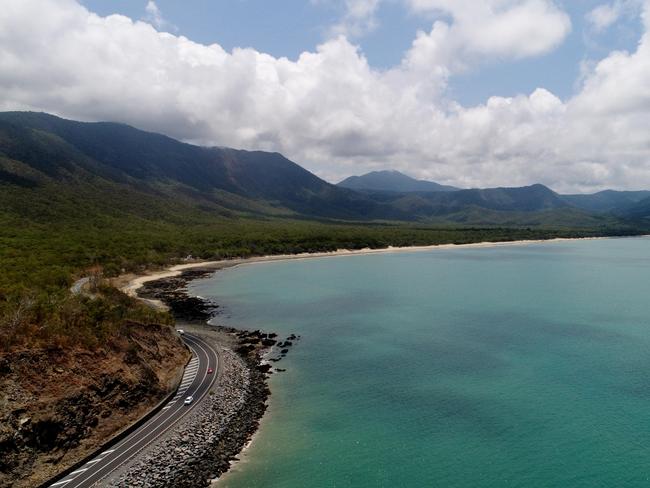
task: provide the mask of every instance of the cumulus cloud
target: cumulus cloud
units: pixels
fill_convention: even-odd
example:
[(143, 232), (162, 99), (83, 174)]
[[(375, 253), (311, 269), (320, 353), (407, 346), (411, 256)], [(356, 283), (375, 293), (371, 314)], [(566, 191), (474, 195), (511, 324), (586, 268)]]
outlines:
[(599, 5), (586, 14), (586, 19), (591, 28), (598, 33), (603, 32), (623, 18), (630, 17), (638, 15), (639, 10), (643, 9), (644, 0), (616, 0), (612, 2)]
[[(635, 53), (615, 52), (588, 69), (577, 94), (565, 102), (541, 87), (530, 94), (508, 98), (495, 96), (476, 107), (465, 107), (448, 98), (445, 88), (449, 75), (458, 69), (454, 57), (470, 62), (472, 56), (529, 56), (551, 49), (569, 29), (563, 13), (549, 2), (493, 0), (493, 14), (484, 27), (476, 24), (478, 40), (472, 40), (469, 27), (456, 26), (460, 13), (417, 37), (402, 63), (390, 70), (372, 69), (360, 49), (340, 35), (293, 60), (275, 57), (250, 49), (225, 50), (217, 44), (205, 45), (155, 29), (151, 24), (118, 15), (99, 17), (72, 0), (5, 0), (0, 16), (0, 109), (42, 110), (77, 119), (121, 121), (193, 142), (280, 151), (330, 180), (371, 169), (394, 168), (422, 177), (464, 186), (517, 185), (541, 182), (563, 191), (591, 190), (606, 187), (650, 187), (650, 96), (647, 88), (650, 84), (650, 1), (644, 7), (646, 30)], [(529, 20), (531, 46), (522, 47), (527, 38), (519, 26), (497, 41), (487, 33), (500, 31), (501, 15), (517, 20), (523, 15), (517, 6), (528, 6), (539, 17), (557, 19), (558, 26), (534, 28)], [(454, 52), (436, 41), (457, 38)], [(455, 2), (425, 0), (440, 9)]]
[(156, 3), (152, 0), (148, 0), (148, 1), (145, 7), (146, 14), (144, 20), (150, 23), (154, 26), (159, 30), (166, 30), (164, 29), (175, 31), (178, 29), (163, 17), (162, 13)]
[(596, 31), (602, 31), (606, 29), (617, 21), (621, 14), (621, 2), (617, 2), (612, 4), (606, 4), (600, 5), (588, 13), (586, 17), (588, 21)]
[(345, 0), (345, 14), (341, 21), (333, 26), (330, 30), (330, 34), (334, 37), (341, 35), (352, 38), (360, 37), (374, 30), (377, 26), (376, 14), (381, 0)]
[(479, 2), (472, 0), (407, 0), (413, 10), (420, 13), (427, 12), (438, 13), (451, 17), (451, 22), (440, 20), (435, 22), (430, 33), (420, 32), (413, 46), (411, 56), (420, 58), (417, 62), (429, 61), (437, 65), (442, 64), (463, 67), (465, 63), (486, 57), (513, 59), (519, 59), (547, 53), (561, 43), (570, 31), (571, 23), (569, 16), (549, 0), (486, 0)]

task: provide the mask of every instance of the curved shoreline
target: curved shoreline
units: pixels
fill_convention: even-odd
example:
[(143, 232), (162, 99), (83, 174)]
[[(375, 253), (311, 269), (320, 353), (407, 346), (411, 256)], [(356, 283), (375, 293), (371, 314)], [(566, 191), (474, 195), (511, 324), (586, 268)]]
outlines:
[[(213, 342), (224, 353), (237, 358), (248, 379), (245, 383), (234, 381), (226, 373), (219, 379), (230, 385), (230, 396), (221, 398), (216, 394), (212, 406), (205, 414), (212, 416), (214, 425), (220, 424), (218, 429), (205, 437), (199, 449), (194, 449), (187, 464), (179, 464), (171, 473), (165, 471), (165, 476), (174, 480), (173, 486), (208, 486), (219, 479), (232, 468), (241, 453), (251, 442), (265, 413), (270, 392), (268, 381), (273, 369), (271, 361), (279, 361), (286, 351), (282, 349), (280, 356), (269, 361), (266, 356), (276, 345), (288, 349), (286, 341), (299, 339), (293, 334), (283, 342), (275, 333), (268, 333), (258, 330), (251, 331), (212, 325), (207, 322), (214, 314), (214, 304), (187, 294), (186, 285), (192, 281), (213, 273), (215, 269), (193, 266), (177, 273), (162, 272), (147, 277), (145, 289), (140, 289), (139, 299), (168, 307), (175, 317), (177, 326)], [(161, 469), (156, 470), (151, 463), (147, 463), (136, 472), (137, 477), (158, 476), (157, 480), (161, 481)], [(231, 404), (231, 400), (236, 397), (242, 399), (238, 405)], [(230, 412), (226, 417), (221, 415), (226, 410)], [(127, 473), (127, 479), (134, 473)], [(185, 469), (191, 464), (192, 470)], [(172, 463), (166, 462), (168, 469)]]
[[(355, 250), (341, 249), (336, 251), (326, 252), (256, 256), (248, 258), (238, 258), (213, 261), (197, 261), (189, 263), (173, 265), (163, 270), (156, 271), (141, 275), (123, 275), (112, 280), (116, 287), (128, 295), (145, 301), (156, 307), (166, 309), (167, 307), (162, 301), (138, 296), (138, 292), (146, 283), (181, 276), (184, 271), (196, 269), (203, 269), (212, 271), (244, 265), (295, 260), (352, 256), (387, 253), (412, 252), (453, 249), (502, 247), (549, 243), (556, 243), (586, 240), (595, 240), (623, 238), (628, 236), (605, 236), (601, 237), (563, 238), (508, 241), (489, 241), (461, 244), (439, 244), (424, 246), (389, 247), (376, 249), (368, 248)], [(630, 236), (631, 237), (647, 237), (646, 235)], [(121, 282), (127, 280), (125, 284)]]
[[(391, 247), (380, 249), (342, 250), (333, 252), (315, 253), (306, 253), (291, 255), (278, 255), (211, 261), (194, 262), (172, 266), (167, 269), (139, 276), (132, 277), (119, 288), (129, 295), (134, 296), (156, 307), (170, 308), (165, 299), (147, 298), (138, 295), (138, 291), (146, 284), (153, 282), (173, 282), (175, 278), (179, 278), (187, 284), (207, 274), (224, 269), (244, 265), (307, 259), (352, 256), (386, 253), (403, 252), (412, 252), (451, 249), (474, 248), (488, 248), (514, 246), (547, 243), (555, 243), (578, 240), (593, 240), (608, 239), (617, 237), (588, 237), (586, 238), (560, 238), (544, 240), (505, 241), (497, 242), (485, 242), (466, 244), (448, 244), (428, 246), (400, 247)], [(253, 443), (265, 416), (265, 406), (259, 417), (255, 416), (243, 420), (251, 429), (247, 428), (249, 437), (237, 452), (226, 454), (233, 459), (228, 468), (221, 473), (218, 478), (211, 480), (211, 486), (219, 486), (219, 482), (226, 474), (231, 472), (234, 466), (241, 463), (242, 457)], [(263, 363), (254, 361), (247, 364), (251, 370), (256, 370)], [(266, 391), (270, 393), (269, 387), (268, 376), (262, 375)], [(186, 299), (195, 299), (200, 297), (191, 297), (184, 288), (182, 293)], [(234, 333), (242, 333), (233, 329)], [(267, 396), (261, 401), (266, 402)]]

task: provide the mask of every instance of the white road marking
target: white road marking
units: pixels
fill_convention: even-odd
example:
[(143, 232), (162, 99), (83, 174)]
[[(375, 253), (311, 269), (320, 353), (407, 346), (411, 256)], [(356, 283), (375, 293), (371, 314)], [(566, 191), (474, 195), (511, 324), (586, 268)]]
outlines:
[(73, 481), (73, 479), (69, 479), (67, 480), (61, 481), (54, 483), (50, 485), (52, 487), (68, 483), (72, 481)]
[(103, 458), (98, 458), (100, 459), (95, 459), (87, 462), (86, 464), (93, 464), (99, 462), (103, 460)]
[[(115, 459), (107, 461), (103, 466), (99, 468), (99, 473), (109, 468), (111, 470), (99, 480), (105, 479), (111, 473), (128, 462), (145, 449), (178, 423), (179, 419), (175, 419), (172, 423), (161, 430), (157, 427), (151, 432), (146, 434), (144, 438), (139, 440), (133, 445), (124, 449), (122, 444), (115, 449), (109, 450), (101, 454), (102, 458), (106, 455), (118, 450), (120, 452)], [(184, 375), (183, 380), (185, 385), (185, 376), (191, 375), (190, 385), (198, 376), (198, 366), (200, 362), (199, 357), (195, 356), (189, 364), (189, 369), (194, 370), (193, 366), (197, 365), (194, 371), (187, 371)], [(74, 481), (73, 487), (78, 486), (79, 480), (82, 482), (85, 475), (59, 482), (57, 485), (62, 485)], [(199, 342), (194, 345), (205, 353), (210, 360), (209, 346), (206, 344), (208, 351)], [(208, 393), (209, 387), (200, 396), (195, 404), (198, 404)], [(176, 400), (171, 400), (162, 410), (170, 409), (172, 404), (176, 403)], [(175, 398), (183, 395), (188, 387), (178, 391)], [(208, 379), (207, 372), (203, 372), (201, 382)], [(125, 456), (129, 452), (135, 449), (137, 449), (122, 461), (120, 458)], [(197, 405), (191, 405), (187, 411), (191, 410)], [(152, 438), (143, 445), (143, 440)], [(214, 378), (211, 379), (210, 384), (214, 383)], [(74, 473), (86, 471), (87, 468)], [(157, 419), (160, 416), (156, 416), (153, 420)], [(113, 467), (116, 462), (120, 463)], [(177, 410), (180, 412), (183, 408)], [(103, 460), (99, 458), (97, 461)], [(213, 352), (215, 356), (218, 356)]]
[(88, 470), (90, 468), (82, 468), (84, 469), (80, 469), (69, 474), (72, 475), (73, 475), (81, 473)]

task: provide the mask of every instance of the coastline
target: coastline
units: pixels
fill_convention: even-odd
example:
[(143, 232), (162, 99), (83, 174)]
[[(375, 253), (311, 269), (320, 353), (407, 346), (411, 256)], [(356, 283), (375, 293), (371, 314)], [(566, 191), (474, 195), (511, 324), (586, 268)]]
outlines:
[(474, 243), (456, 244), (438, 244), (423, 246), (388, 247), (375, 249), (369, 248), (354, 250), (344, 249), (328, 252), (270, 255), (218, 260), (214, 261), (197, 261), (174, 265), (163, 270), (155, 271), (140, 275), (129, 274), (120, 276), (111, 280), (112, 284), (128, 295), (142, 300), (157, 308), (168, 310), (168, 306), (158, 299), (139, 297), (138, 292), (145, 284), (156, 281), (179, 277), (185, 272), (193, 270), (214, 271), (238, 266), (272, 262), (295, 260), (352, 256), (389, 253), (408, 252), (416, 252), (436, 250), (474, 248), (485, 248), (514, 246), (587, 240), (597, 240), (618, 238), (622, 237), (603, 236), (602, 237), (562, 238), (508, 241), (487, 241)]
[[(578, 240), (592, 240), (609, 239), (613, 237), (588, 237), (586, 238), (560, 238), (544, 240), (529, 240), (473, 243), (467, 244), (447, 244), (427, 246), (399, 247), (392, 247), (377, 249), (341, 250), (330, 252), (263, 256), (248, 258), (228, 259), (216, 261), (202, 261), (175, 265), (166, 269), (138, 276), (128, 275), (121, 277), (123, 284), (119, 288), (126, 293), (145, 301), (151, 305), (178, 312), (168, 297), (181, 297), (182, 305), (181, 314), (197, 306), (198, 317), (214, 306), (199, 297), (190, 296), (187, 292), (186, 285), (195, 280), (209, 275), (219, 270), (244, 265), (295, 260), (403, 252), (412, 252), (451, 249), (476, 248), (488, 248), (564, 242)], [(246, 440), (237, 447), (229, 446), (231, 450), (221, 455), (222, 459), (229, 458), (229, 464), (214, 478), (210, 480), (210, 486), (218, 487), (236, 465), (244, 464), (246, 454), (255, 440), (263, 423), (268, 420), (266, 412), (268, 406), (266, 402), (271, 393), (269, 386), (269, 372), (272, 368), (265, 356), (274, 347), (262, 344), (264, 334), (259, 331), (250, 332), (208, 325), (209, 315), (198, 320), (195, 314), (190, 321), (200, 321), (201, 325), (225, 331), (239, 338), (238, 354), (246, 359), (249, 370), (256, 373), (258, 386), (263, 395), (249, 400), (264, 405), (253, 414), (242, 415), (238, 427), (245, 429)], [(240, 350), (249, 346), (252, 334), (260, 343), (250, 350)], [(152, 294), (151, 289), (164, 291), (159, 295)], [(187, 322), (181, 321), (178, 325), (183, 325)]]
[[(209, 324), (208, 320), (213, 316), (216, 306), (208, 301), (187, 295), (186, 285), (192, 281), (213, 273), (215, 269), (196, 266), (174, 273), (164, 272), (158, 273), (139, 288), (139, 299), (167, 307), (176, 319), (176, 327), (201, 336), (220, 350), (222, 355), (232, 357), (230, 371), (243, 370), (247, 381), (236, 381), (225, 371), (223, 377), (219, 371), (219, 384), (205, 409), (204, 419), (210, 417), (212, 421), (202, 427), (200, 422), (191, 422), (192, 426), (208, 432), (191, 453), (183, 452), (190, 457), (191, 470), (187, 470), (188, 464), (175, 457), (168, 460), (165, 475), (168, 481), (179, 487), (209, 486), (229, 471), (239, 459), (239, 455), (251, 444), (267, 409), (270, 393), (268, 376), (284, 370), (272, 367), (274, 363), (281, 360), (299, 337), (292, 334), (283, 340), (272, 332), (242, 330)], [(162, 468), (154, 466), (153, 459), (115, 480), (116, 486), (157, 475), (161, 478)], [(224, 383), (230, 394), (222, 396)], [(175, 463), (176, 467), (170, 471), (169, 467)]]

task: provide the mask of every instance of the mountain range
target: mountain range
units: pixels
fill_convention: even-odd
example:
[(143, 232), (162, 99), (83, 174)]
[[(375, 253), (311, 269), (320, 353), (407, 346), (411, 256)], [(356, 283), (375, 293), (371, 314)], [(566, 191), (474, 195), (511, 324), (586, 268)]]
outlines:
[(355, 221), (407, 221), (477, 225), (597, 227), (650, 220), (650, 192), (624, 192), (608, 191), (590, 195), (560, 195), (540, 184), (519, 188), (459, 189), (411, 178), (398, 172), (378, 172), (346, 179), (338, 185), (328, 183), (278, 153), (195, 146), (118, 123), (89, 123), (66, 120), (49, 114), (29, 112), (0, 112), (0, 215), (34, 219), (55, 219), (62, 214), (79, 213), (91, 216), (131, 215), (138, 218), (187, 220), (198, 214), (215, 216), (272, 218), (277, 217)]
[[(639, 203), (650, 197), (650, 191), (622, 191), (606, 190), (592, 194), (551, 195), (541, 184), (530, 186), (528, 191), (524, 191), (531, 199), (527, 201), (539, 207), (550, 206), (569, 206), (595, 213), (610, 213), (622, 215), (643, 212), (644, 204)], [(371, 194), (376, 194), (384, 192), (405, 194), (410, 193), (457, 192), (462, 189), (429, 181), (416, 179), (395, 170), (374, 171), (363, 175), (348, 177), (336, 185)], [(444, 202), (449, 206), (472, 204), (485, 208), (502, 207), (503, 197), (509, 191), (516, 200), (516, 193), (523, 194), (516, 188), (510, 189), (500, 188), (486, 190), (474, 189), (452, 195), (421, 195), (427, 200), (437, 200), (439, 204)], [(526, 208), (527, 204), (513, 202), (516, 208), (524, 210), (540, 210), (544, 208)], [(542, 200), (535, 201), (535, 194)], [(504, 207), (500, 210), (512, 210)], [(501, 205), (496, 203), (501, 199)], [(541, 201), (546, 199), (546, 205)]]
[(356, 190), (403, 192), (427, 192), (450, 191), (458, 190), (458, 188), (424, 180), (419, 180), (394, 170), (385, 170), (372, 172), (359, 176), (351, 176), (336, 184), (340, 187)]

